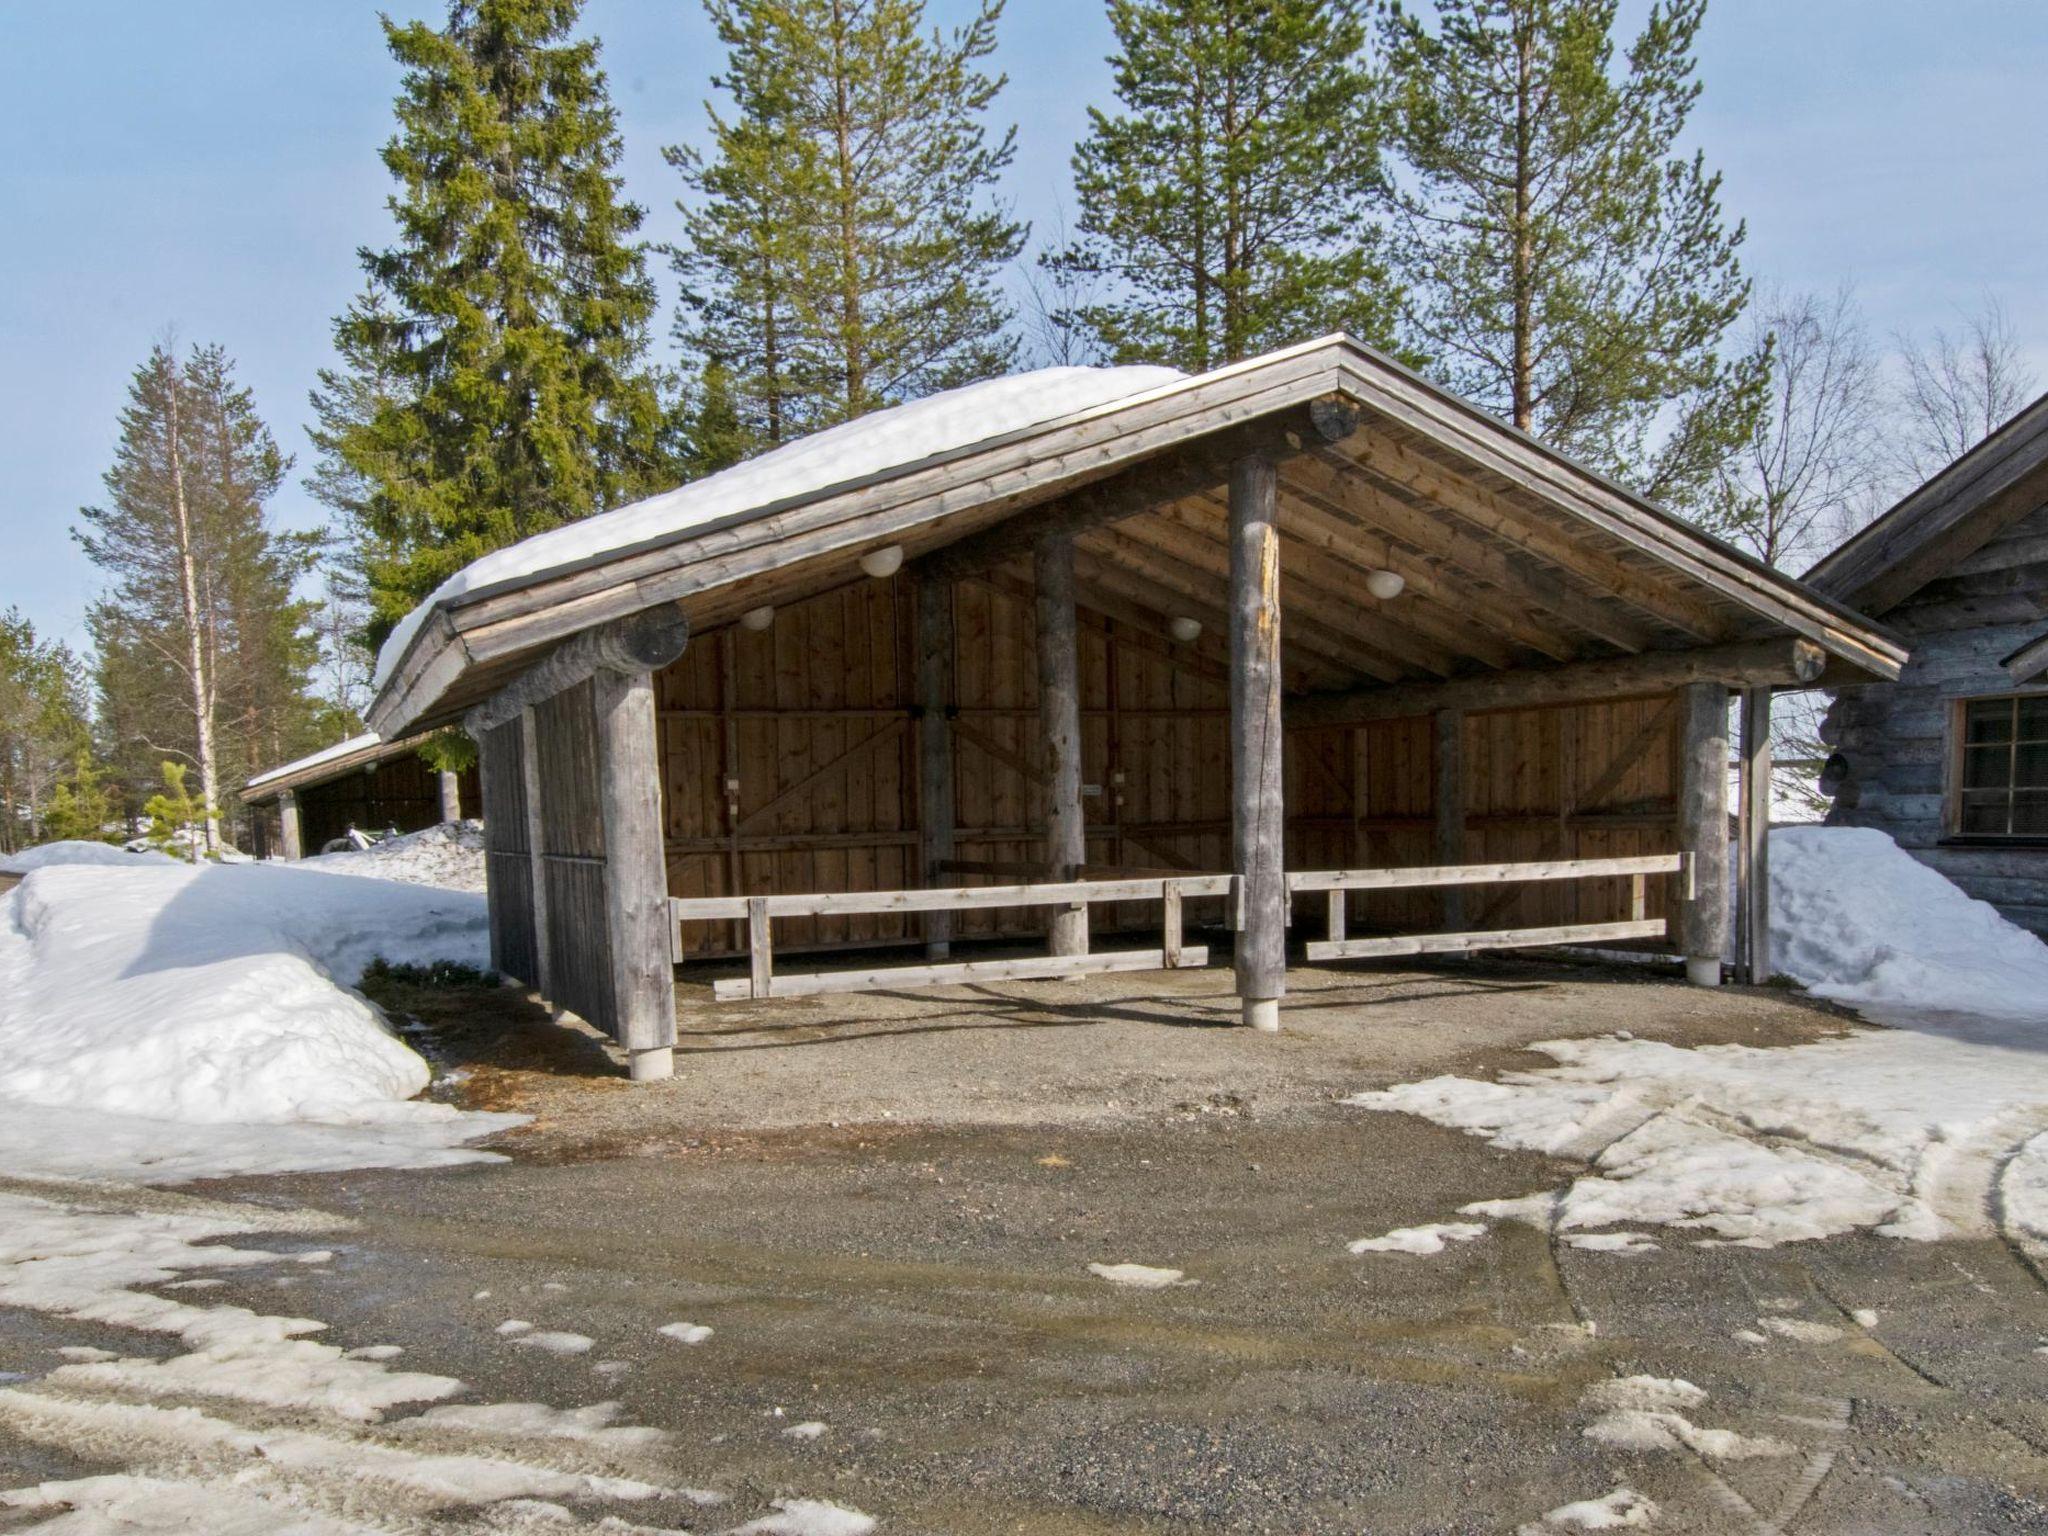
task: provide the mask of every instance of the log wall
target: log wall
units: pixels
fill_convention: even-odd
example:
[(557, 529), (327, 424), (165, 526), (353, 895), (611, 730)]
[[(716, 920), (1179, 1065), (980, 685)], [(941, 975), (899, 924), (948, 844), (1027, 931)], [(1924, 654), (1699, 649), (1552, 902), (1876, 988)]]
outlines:
[(1950, 795), (1961, 699), (2048, 690), (2015, 688), (1999, 661), (2039, 634), (2048, 616), (2048, 507), (2026, 518), (1882, 616), (1910, 642), (1911, 656), (1898, 682), (1837, 689), (1820, 732), (1833, 754), (1828, 779), (1834, 798), (1827, 823), (1883, 830), (1918, 857), (2022, 925), (2048, 935), (2048, 845), (1956, 841)]
[(551, 1000), (606, 1033), (617, 1034), (605, 889), (606, 847), (593, 684), (587, 680), (544, 700), (533, 708), (541, 799), (537, 821), (540, 834), (540, 867), (545, 884), (547, 967)]
[(516, 720), (487, 733), (479, 743), (479, 773), (485, 832), (491, 953), (493, 969), (535, 985), (538, 980), (538, 956), (532, 900), (531, 856), (522, 756), (522, 725)]
[[(752, 895), (917, 887), (920, 883), (915, 584), (908, 573), (887, 581), (862, 581), (781, 609), (766, 632), (730, 626), (698, 636), (657, 682), (669, 891), (676, 896)], [(1083, 606), (1080, 616), (1079, 671), (1088, 870), (1227, 871), (1230, 859), (1227, 671), (1206, 647), (1175, 646)], [(1462, 723), (1466, 811), (1463, 855), (1472, 861), (1598, 857), (1675, 851), (1676, 717), (1666, 698), (1468, 714)], [(1043, 879), (1045, 792), (1031, 581), (1022, 565), (953, 586), (954, 884)], [(1289, 731), (1286, 772), (1288, 868), (1383, 867), (1437, 863), (1433, 723), (1428, 717)], [(1471, 926), (1570, 923), (1627, 916), (1624, 884), (1559, 882), (1467, 893)], [(909, 944), (923, 937), (915, 918), (881, 914), (778, 920), (777, 949)], [(1442, 900), (1433, 891), (1383, 891), (1353, 896), (1353, 931), (1412, 930), (1441, 922)], [(1042, 911), (961, 912), (959, 937), (1038, 934)], [(693, 924), (682, 938), (689, 953), (739, 953), (745, 937), (732, 928)], [(1156, 929), (1157, 904), (1097, 908), (1093, 922), (1104, 931)], [(1220, 921), (1220, 902), (1191, 902), (1190, 924)], [(1651, 916), (1664, 913), (1662, 882), (1651, 882)], [(1302, 903), (1296, 921), (1318, 924), (1317, 903)]]
[[(443, 821), (438, 775), (416, 752), (408, 752), (363, 770), (353, 771), (323, 783), (303, 786), (297, 792), (300, 809), (302, 848), (307, 855), (320, 853), (327, 842), (344, 835), (351, 826), (370, 835), (395, 827), (401, 834), (420, 830)], [(480, 791), (476, 770), (470, 768), (458, 776), (464, 814), (477, 815)]]

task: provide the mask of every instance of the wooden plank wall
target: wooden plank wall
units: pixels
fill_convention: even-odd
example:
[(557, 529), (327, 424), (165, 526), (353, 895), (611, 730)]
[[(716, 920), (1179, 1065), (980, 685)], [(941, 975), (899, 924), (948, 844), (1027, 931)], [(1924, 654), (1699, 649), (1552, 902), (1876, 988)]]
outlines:
[[(298, 791), (303, 847), (308, 854), (318, 853), (328, 841), (344, 835), (350, 826), (374, 835), (394, 826), (402, 834), (438, 824), (442, 819), (438, 776), (416, 752), (408, 752), (365, 770), (352, 771), (325, 783), (306, 786)], [(478, 815), (479, 783), (474, 769), (458, 774), (463, 807), (467, 815)]]
[(611, 981), (609, 923), (604, 891), (605, 849), (596, 726), (591, 683), (587, 680), (542, 702), (533, 709), (542, 804), (539, 817), (543, 878), (546, 882), (547, 944), (552, 1001), (608, 1033), (617, 1034)]
[[(657, 680), (670, 892), (681, 897), (904, 888), (918, 885), (913, 579), (860, 582), (781, 609), (764, 633), (729, 627), (703, 635)], [(1216, 663), (1083, 608), (1078, 638), (1089, 870), (1227, 871), (1229, 860), (1227, 677)], [(1659, 699), (1472, 715), (1465, 723), (1469, 859), (1590, 857), (1675, 850), (1676, 720)], [(957, 884), (1028, 879), (1044, 855), (1036, 663), (1028, 571), (1006, 570), (954, 587), (956, 709), (954, 732)], [(1433, 728), (1424, 718), (1289, 733), (1290, 868), (1383, 867), (1434, 863)], [(1508, 892), (1497, 913), (1505, 923), (1564, 923), (1624, 915), (1625, 890), (1557, 883)], [(919, 938), (914, 919), (880, 915), (779, 921), (777, 950), (900, 944)], [(1440, 919), (1436, 892), (1392, 890), (1353, 897), (1355, 931), (1428, 929)], [(1043, 912), (959, 913), (961, 938), (1039, 933)], [(1150, 931), (1160, 921), (1156, 902), (1096, 909), (1098, 931)], [(683, 942), (699, 955), (743, 951), (744, 934), (693, 924)], [(1190, 923), (1219, 921), (1220, 903), (1194, 903)], [(1497, 900), (1491, 891), (1473, 901), (1474, 914)]]
[(518, 718), (490, 732), (479, 745), (479, 774), (485, 831), (489, 919), (494, 968), (531, 985), (538, 985), (537, 949), (532, 904), (531, 861), (522, 759), (522, 728)]

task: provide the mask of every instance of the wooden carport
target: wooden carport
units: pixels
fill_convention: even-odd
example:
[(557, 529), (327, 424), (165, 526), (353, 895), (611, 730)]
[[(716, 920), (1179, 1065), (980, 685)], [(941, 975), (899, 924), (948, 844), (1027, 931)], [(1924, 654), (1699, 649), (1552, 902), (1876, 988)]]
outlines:
[[(1091, 930), (1160, 929), (1145, 963), (1189, 963), (1181, 903), (1209, 902), (1230, 933), (1247, 1022), (1274, 1027), (1291, 909), (1328, 911), (1322, 956), (1483, 948), (1502, 943), (1672, 937), (1698, 980), (1717, 980), (1727, 939), (1729, 690), (1745, 693), (1750, 765), (1767, 747), (1769, 691), (1822, 675), (1896, 676), (1900, 647), (1859, 619), (1341, 336), (1072, 411), (1019, 420), (1008, 380), (947, 404), (960, 425), (936, 452), (708, 519), (689, 515), (694, 490), (587, 525), (576, 555), (445, 591), (396, 638), (370, 722), (386, 734), (466, 719), (481, 748), (499, 967), (620, 1036), (643, 1076), (663, 1072), (674, 1033), (670, 959), (721, 950), (752, 955), (745, 996), (866, 984), (865, 974), (776, 977), (773, 950), (924, 943), (919, 979), (1056, 974), (1140, 962), (1091, 953)], [(958, 939), (1045, 931), (1050, 955), (977, 964), (946, 953)], [(1762, 928), (1762, 881), (1744, 881), (1746, 924)]]

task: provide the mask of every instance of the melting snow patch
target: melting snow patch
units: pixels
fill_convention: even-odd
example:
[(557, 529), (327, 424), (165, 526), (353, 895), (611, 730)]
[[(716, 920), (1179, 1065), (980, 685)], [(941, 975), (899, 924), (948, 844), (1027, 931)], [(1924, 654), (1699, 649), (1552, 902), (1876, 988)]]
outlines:
[(1629, 1231), (1570, 1234), (1563, 1239), (1569, 1247), (1590, 1251), (1624, 1253), (1635, 1253), (1657, 1251), (1660, 1245), (1642, 1233)]
[(829, 1428), (823, 1421), (806, 1421), (785, 1428), (781, 1433), (786, 1437), (804, 1440), (815, 1440), (824, 1436)]
[(531, 1322), (521, 1319), (507, 1319), (497, 1325), (495, 1332), (506, 1337), (517, 1337), (532, 1332), (534, 1327)]
[(1090, 1272), (1112, 1284), (1132, 1288), (1153, 1290), (1173, 1287), (1183, 1283), (1183, 1270), (1167, 1268), (1160, 1268), (1133, 1263), (1102, 1264), (1092, 1262), (1087, 1266)]
[(1768, 1332), (1803, 1343), (1822, 1344), (1837, 1341), (1843, 1336), (1844, 1330), (1834, 1325), (1799, 1319), (1774, 1316), (1760, 1319), (1759, 1326)]
[(586, 1353), (593, 1348), (595, 1340), (588, 1336), (568, 1331), (543, 1330), (515, 1336), (512, 1342), (519, 1346), (536, 1348), (563, 1355)]
[(868, 1536), (878, 1527), (875, 1519), (857, 1510), (820, 1500), (804, 1499), (775, 1500), (775, 1512), (732, 1529), (725, 1536)]
[(1621, 1449), (1642, 1451), (1688, 1449), (1703, 1457), (1724, 1460), (1776, 1457), (1793, 1454), (1795, 1448), (1782, 1441), (1696, 1425), (1679, 1410), (1699, 1408), (1709, 1397), (1705, 1390), (1683, 1379), (1636, 1376), (1595, 1384), (1581, 1399), (1590, 1406), (1606, 1410), (1582, 1432), (1586, 1437)]
[(1489, 1228), (1485, 1224), (1464, 1222), (1433, 1224), (1395, 1229), (1379, 1237), (1354, 1240), (1347, 1247), (1353, 1255), (1371, 1252), (1396, 1252), (1420, 1255), (1442, 1253), (1447, 1242), (1471, 1241), (1485, 1234)]
[(712, 1336), (712, 1327), (685, 1322), (676, 1322), (658, 1327), (657, 1332), (661, 1335), (687, 1345), (700, 1344)]
[(1853, 1321), (1860, 1327), (1867, 1329), (1875, 1329), (1878, 1325), (1880, 1320), (1878, 1312), (1874, 1309), (1860, 1308), (1852, 1311), (1850, 1315)]
[(1601, 1498), (1577, 1501), (1546, 1512), (1540, 1525), (1523, 1527), (1523, 1532), (1533, 1536), (1545, 1526), (1558, 1529), (1600, 1530), (1637, 1529), (1649, 1526), (1659, 1514), (1658, 1505), (1625, 1487), (1618, 1487)]

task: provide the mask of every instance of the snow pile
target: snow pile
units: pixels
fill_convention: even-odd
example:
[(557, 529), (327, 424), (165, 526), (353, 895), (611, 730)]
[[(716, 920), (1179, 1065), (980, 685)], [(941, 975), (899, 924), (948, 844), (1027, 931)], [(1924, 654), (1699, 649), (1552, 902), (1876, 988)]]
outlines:
[(0, 873), (21, 875), (43, 868), (76, 865), (133, 868), (144, 865), (176, 862), (167, 855), (156, 851), (132, 852), (118, 846), (90, 840), (62, 840), (35, 846), (0, 858)]
[(389, 1031), (377, 1010), (350, 989), (370, 960), (487, 962), (485, 904), (473, 895), (261, 865), (193, 868), (165, 862), (124, 869), (45, 867), (0, 901), (0, 1153), (11, 1171), (144, 1173), (156, 1178), (285, 1167), (435, 1162), (483, 1155), (454, 1151), (456, 1143), (517, 1123), (507, 1117), (462, 1115), (445, 1106), (402, 1103), (428, 1084), (428, 1066)]
[(2048, 1022), (2048, 946), (1903, 851), (1885, 834), (1874, 829), (1794, 827), (1773, 830), (1769, 850), (1773, 966), (1820, 996), (1855, 1005), (2003, 1015)]
[(442, 824), (372, 844), (369, 848), (312, 856), (293, 867), (325, 873), (374, 878), (481, 893), (486, 889), (484, 828), (480, 819)]
[(479, 558), (448, 579), (400, 622), (380, 650), (374, 685), (381, 688), (434, 604), (488, 587), (747, 515), (784, 501), (893, 470), (1157, 389), (1183, 377), (1175, 370), (1153, 367), (1057, 367), (991, 380), (884, 410), (808, 437), (686, 486), (536, 536)]

